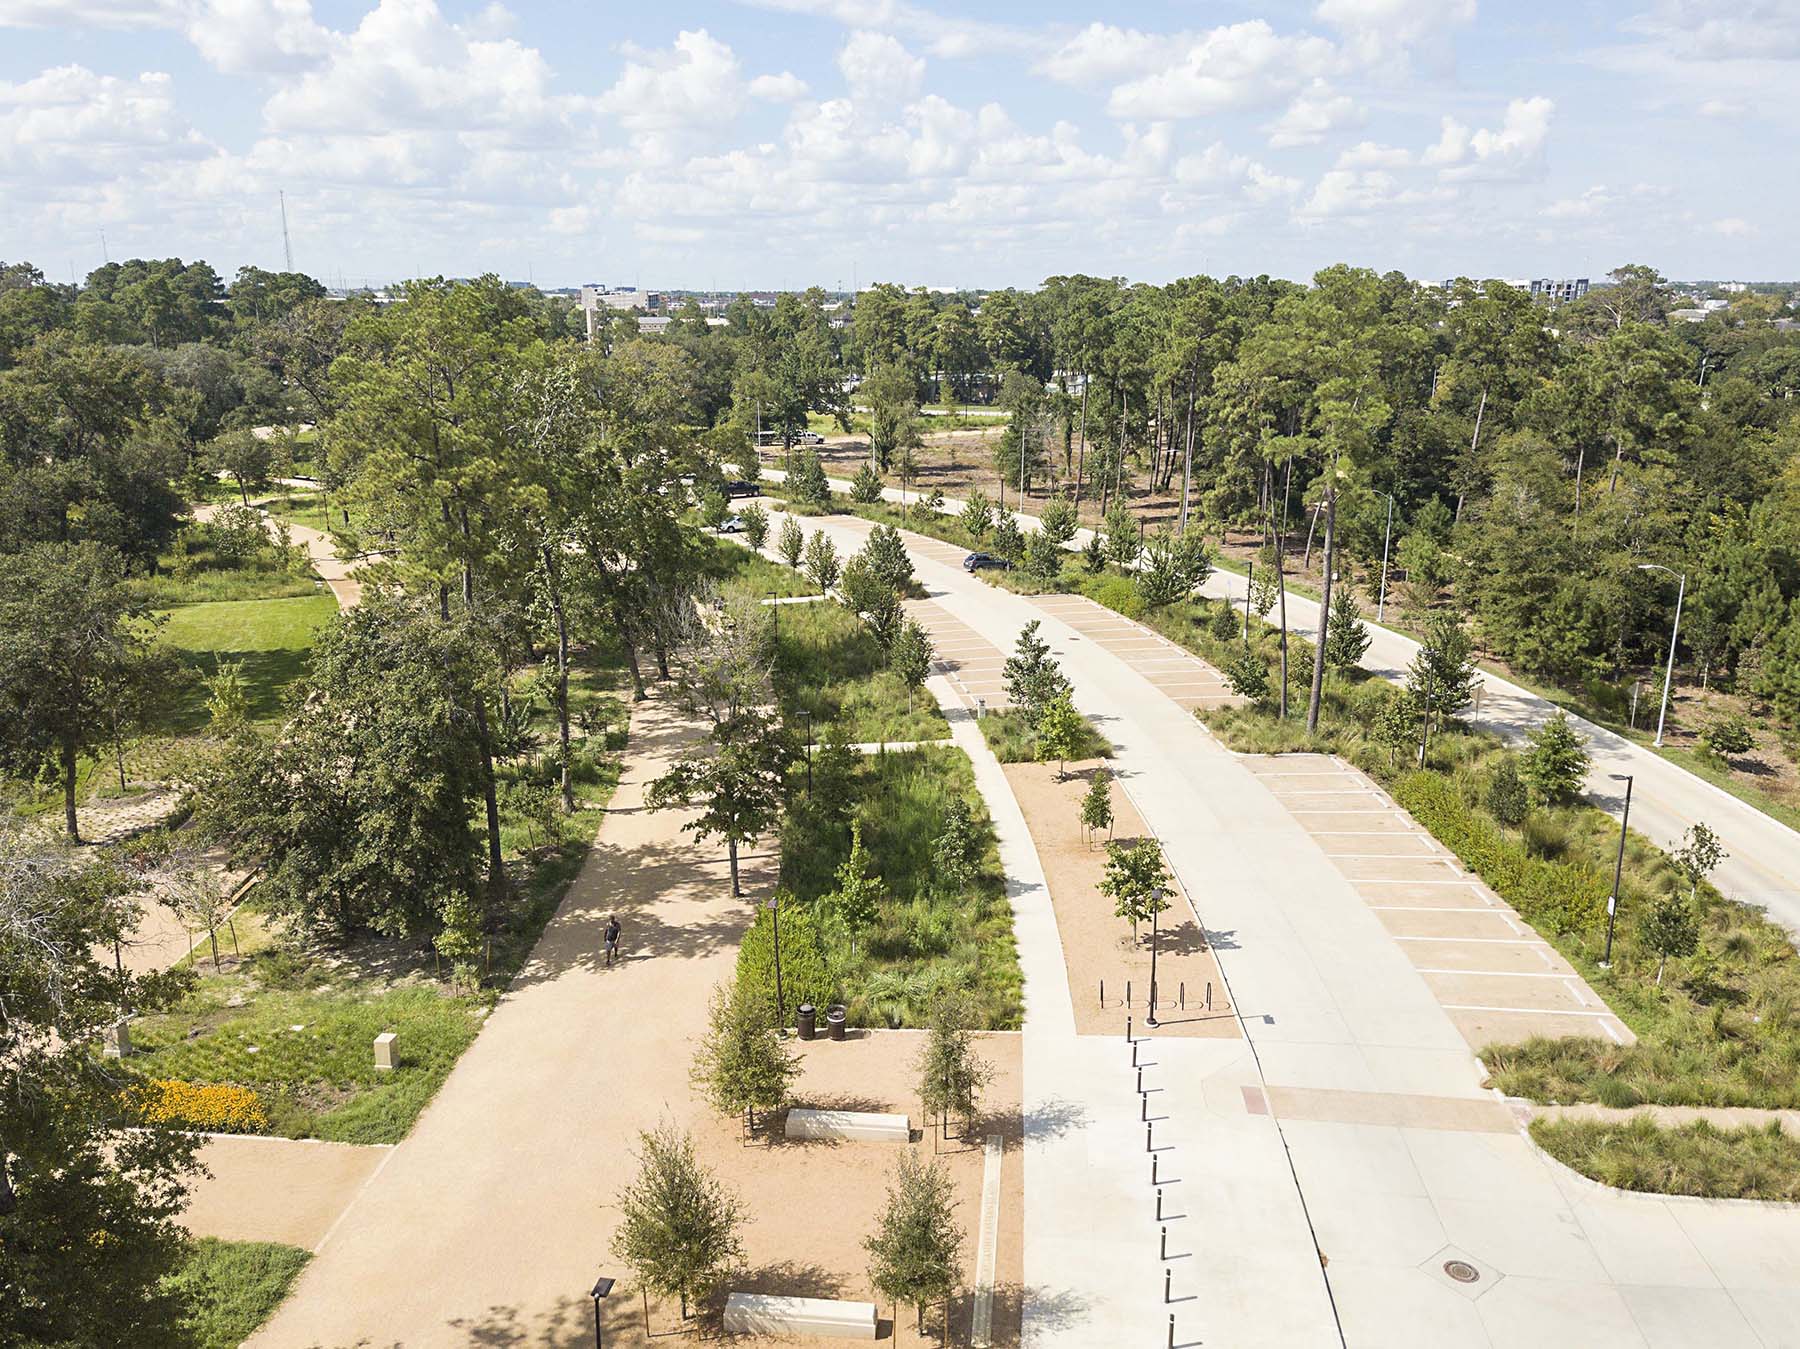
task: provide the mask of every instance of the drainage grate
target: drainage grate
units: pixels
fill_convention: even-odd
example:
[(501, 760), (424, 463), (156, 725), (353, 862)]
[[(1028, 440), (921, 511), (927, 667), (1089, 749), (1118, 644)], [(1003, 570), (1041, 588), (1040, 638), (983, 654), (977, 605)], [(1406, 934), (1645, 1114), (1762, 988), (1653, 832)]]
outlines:
[(1460, 1283), (1471, 1284), (1479, 1280), (1480, 1272), (1476, 1267), (1467, 1261), (1452, 1259), (1444, 1263), (1443, 1270), (1452, 1279)]

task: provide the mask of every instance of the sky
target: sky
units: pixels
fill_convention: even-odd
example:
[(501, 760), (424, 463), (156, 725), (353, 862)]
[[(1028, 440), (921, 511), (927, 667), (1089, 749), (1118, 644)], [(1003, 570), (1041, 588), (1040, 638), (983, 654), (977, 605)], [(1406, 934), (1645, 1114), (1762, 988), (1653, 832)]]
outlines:
[(1295, 4), (854, 0), (746, 0), (653, 4), (585, 0), (0, 0), (0, 259), (33, 261), (54, 279), (83, 275), (106, 256), (205, 257), (228, 278), (240, 265), (283, 266), (280, 196), (284, 192), (294, 265), (333, 284), (490, 272), (548, 287), (589, 282), (694, 289), (849, 287), (874, 281), (966, 288), (1021, 286), (1075, 271), (1157, 282), (1196, 273), (1301, 277), (1339, 261), (1426, 278), (1594, 276), (1639, 261), (1679, 278), (1784, 279), (1800, 274), (1792, 249), (1800, 191), (1800, 0), (1296, 0)]

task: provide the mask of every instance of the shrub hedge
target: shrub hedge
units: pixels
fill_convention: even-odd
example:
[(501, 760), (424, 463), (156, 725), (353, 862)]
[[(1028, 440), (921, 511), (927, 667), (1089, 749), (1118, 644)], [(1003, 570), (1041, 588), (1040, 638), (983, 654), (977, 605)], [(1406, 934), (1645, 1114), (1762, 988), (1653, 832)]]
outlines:
[[(822, 1014), (825, 1008), (840, 1000), (824, 956), (813, 910), (783, 890), (781, 897), (781, 988), (788, 1016), (802, 1003), (811, 1002)], [(773, 913), (760, 905), (756, 920), (743, 939), (739, 951), (737, 973), (739, 982), (766, 998), (771, 1008), (776, 1002)]]

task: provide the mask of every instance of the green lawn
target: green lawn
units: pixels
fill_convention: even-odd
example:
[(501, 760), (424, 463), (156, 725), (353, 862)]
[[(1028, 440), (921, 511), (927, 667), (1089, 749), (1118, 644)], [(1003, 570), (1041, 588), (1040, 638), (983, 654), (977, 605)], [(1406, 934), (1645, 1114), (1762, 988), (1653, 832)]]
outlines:
[(183, 1323), (196, 1349), (236, 1349), (262, 1325), (286, 1296), (291, 1284), (311, 1257), (305, 1250), (275, 1243), (222, 1241), (212, 1237), (195, 1240), (185, 1265), (167, 1279), (168, 1288), (178, 1296), (184, 1305)]
[(304, 671), (306, 657), (318, 629), (338, 611), (330, 593), (316, 591), (301, 597), (189, 604), (168, 611), (161, 635), (193, 673), (179, 690), (166, 729), (181, 732), (197, 731), (207, 725), (206, 696), (201, 680), (215, 672), (222, 662), (242, 662), (253, 719), (268, 722), (279, 718), (282, 691)]
[(1645, 1117), (1619, 1124), (1578, 1120), (1534, 1120), (1530, 1127), (1532, 1136), (1548, 1153), (1584, 1175), (1617, 1188), (1653, 1193), (1793, 1203), (1800, 1200), (1800, 1142), (1776, 1125), (1721, 1130), (1703, 1121), (1677, 1128), (1661, 1128)]
[[(939, 990), (958, 989), (971, 994), (978, 1022), (994, 1030), (1019, 1026), (1022, 982), (996, 842), (966, 754), (951, 746), (927, 746), (913, 750), (871, 755), (817, 750), (810, 794), (803, 764), (790, 776), (790, 814), (781, 836), (781, 882), (808, 906), (835, 887), (835, 869), (849, 855), (851, 818), (859, 821), (872, 872), (883, 880), (886, 894), (873, 927), (855, 940), (826, 931), (822, 941), (833, 981), (856, 1025), (921, 1026)], [(966, 892), (946, 893), (935, 871), (933, 852), (951, 796), (960, 796), (971, 808), (978, 859), (976, 876)]]
[(888, 669), (885, 654), (858, 618), (833, 600), (814, 604), (777, 606), (776, 649), (773, 678), (778, 700), (788, 724), (803, 725), (809, 713), (814, 737), (822, 742), (835, 732), (850, 743), (946, 739), (949, 727), (930, 695), (921, 691), (910, 699), (903, 681)]

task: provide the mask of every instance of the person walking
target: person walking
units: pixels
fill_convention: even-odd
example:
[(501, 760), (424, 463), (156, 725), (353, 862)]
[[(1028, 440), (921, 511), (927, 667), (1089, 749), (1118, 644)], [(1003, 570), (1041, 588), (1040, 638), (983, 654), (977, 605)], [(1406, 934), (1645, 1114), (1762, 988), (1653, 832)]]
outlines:
[(617, 955), (618, 944), (621, 932), (621, 926), (616, 914), (610, 916), (604, 931), (605, 955), (605, 963), (608, 967), (612, 966)]

